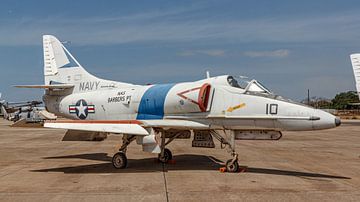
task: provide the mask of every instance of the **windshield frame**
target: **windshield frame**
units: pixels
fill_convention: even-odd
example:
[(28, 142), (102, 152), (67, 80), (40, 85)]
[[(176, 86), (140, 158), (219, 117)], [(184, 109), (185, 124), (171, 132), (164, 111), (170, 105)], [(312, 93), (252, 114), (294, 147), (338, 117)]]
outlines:
[[(227, 80), (227, 84), (232, 87), (244, 90), (246, 92), (259, 93), (268, 94), (272, 94), (272, 92), (261, 83), (258, 81), (254, 79), (250, 80), (246, 79), (249, 77), (238, 76), (234, 76), (228, 75), (226, 79)], [(261, 91), (251, 91), (250, 88), (255, 85), (256, 85), (257, 88), (261, 89)]]
[[(258, 93), (265, 94), (269, 94), (269, 95), (273, 94), (272, 92), (258, 81), (254, 79), (250, 81), (245, 89), (245, 92)], [(253, 91), (249, 90), (252, 85), (256, 85), (258, 87), (262, 90), (263, 90), (263, 92), (257, 91)]]

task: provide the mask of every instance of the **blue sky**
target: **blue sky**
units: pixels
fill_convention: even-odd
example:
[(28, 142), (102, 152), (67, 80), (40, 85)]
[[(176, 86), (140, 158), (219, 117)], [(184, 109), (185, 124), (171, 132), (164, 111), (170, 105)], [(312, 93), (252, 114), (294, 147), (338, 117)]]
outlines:
[(13, 101), (35, 99), (41, 99), (42, 90), (15, 89), (11, 85), (22, 84), (43, 84), (42, 34), (53, 34), (63, 41), (71, 41), (66, 46), (82, 65), (90, 72), (104, 78), (139, 84), (156, 83), (168, 83), (204, 79), (206, 69), (214, 76), (224, 74), (245, 75), (259, 80), (276, 93), (295, 100), (300, 100), (305, 97), (309, 87), (312, 96), (332, 98), (339, 92), (355, 89), (349, 54), (360, 51), (360, 15), (358, 1), (343, 0), (291, 1), (286, 0), (262, 1), (144, 1), (93, 1), (85, 0), (69, 1), (0, 1), (0, 91), (6, 99)]

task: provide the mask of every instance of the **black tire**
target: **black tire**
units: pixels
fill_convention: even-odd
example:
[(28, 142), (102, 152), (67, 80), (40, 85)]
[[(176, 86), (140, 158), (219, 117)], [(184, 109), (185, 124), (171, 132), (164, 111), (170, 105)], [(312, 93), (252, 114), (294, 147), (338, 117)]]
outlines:
[(238, 172), (239, 170), (239, 165), (237, 161), (234, 161), (232, 164), (232, 159), (231, 159), (227, 161), (226, 164), (226, 171), (229, 172)]
[(119, 169), (121, 169), (126, 168), (127, 164), (127, 158), (125, 154), (126, 153), (120, 152), (119, 152), (115, 154), (114, 155), (112, 159), (112, 163), (114, 167), (114, 168)]
[(165, 148), (164, 151), (164, 156), (165, 157), (161, 158), (161, 154), (160, 153), (158, 157), (159, 161), (160, 161), (164, 163), (166, 163), (173, 158), (172, 155), (171, 151), (169, 149)]

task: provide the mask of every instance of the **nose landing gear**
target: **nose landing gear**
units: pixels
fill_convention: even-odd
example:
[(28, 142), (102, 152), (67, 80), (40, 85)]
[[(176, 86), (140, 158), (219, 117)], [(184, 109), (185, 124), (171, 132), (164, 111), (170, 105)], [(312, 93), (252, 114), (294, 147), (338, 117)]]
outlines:
[[(220, 169), (229, 172), (238, 172), (240, 167), (238, 161), (238, 155), (235, 150), (235, 135), (233, 131), (231, 130), (224, 130), (224, 136), (223, 136), (216, 131), (212, 129), (211, 133), (216, 139), (220, 141), (222, 148), (226, 148), (225, 147), (228, 146), (227, 150), (233, 157), (233, 158), (228, 160), (225, 165), (225, 169)], [(224, 145), (226, 146), (223, 147), (223, 144)]]

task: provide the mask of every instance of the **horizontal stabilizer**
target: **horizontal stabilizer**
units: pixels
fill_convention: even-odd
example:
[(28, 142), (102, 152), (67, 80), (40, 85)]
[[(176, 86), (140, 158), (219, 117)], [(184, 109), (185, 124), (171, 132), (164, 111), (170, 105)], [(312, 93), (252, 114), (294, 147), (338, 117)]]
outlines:
[(45, 122), (43, 127), (50, 128), (64, 129), (73, 130), (87, 131), (98, 132), (117, 133), (122, 134), (143, 135), (149, 135), (148, 131), (146, 130), (141, 126), (137, 124), (133, 123), (112, 123), (89, 121), (58, 121), (54, 122)]
[(20, 88), (28, 88), (45, 89), (52, 89), (50, 90), (57, 89), (69, 89), (74, 87), (74, 85), (72, 84), (55, 84), (51, 85), (17, 85), (13, 87)]

